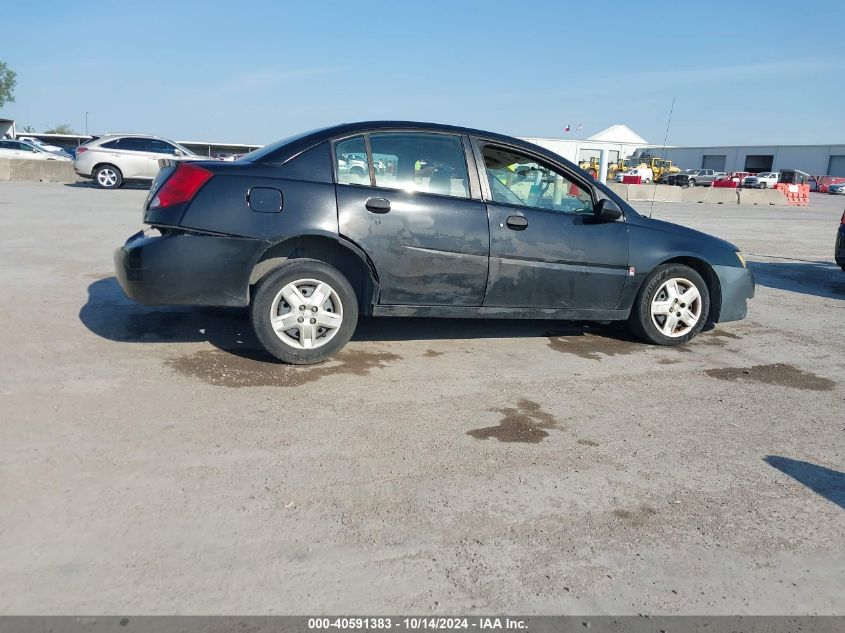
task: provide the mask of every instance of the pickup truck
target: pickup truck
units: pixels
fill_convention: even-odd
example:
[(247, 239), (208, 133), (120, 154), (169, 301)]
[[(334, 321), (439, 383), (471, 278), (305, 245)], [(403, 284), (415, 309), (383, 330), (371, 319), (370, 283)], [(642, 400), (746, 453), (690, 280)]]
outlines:
[(773, 188), (777, 185), (779, 177), (779, 172), (762, 172), (762, 173), (750, 175), (745, 177), (742, 182), (743, 188)]
[(688, 171), (688, 179), (687, 183), (689, 187), (696, 186), (712, 186), (713, 182), (716, 178), (717, 172), (711, 169), (699, 169), (695, 170)]

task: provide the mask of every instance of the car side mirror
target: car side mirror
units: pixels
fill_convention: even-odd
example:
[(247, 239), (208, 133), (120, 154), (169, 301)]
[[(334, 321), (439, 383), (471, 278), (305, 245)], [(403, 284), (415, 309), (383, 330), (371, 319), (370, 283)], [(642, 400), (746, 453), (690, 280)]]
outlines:
[(594, 209), (594, 217), (596, 221), (607, 222), (614, 221), (622, 217), (623, 213), (621, 209), (617, 203), (610, 199), (601, 199)]
[(174, 155), (177, 156), (183, 156), (184, 154), (181, 149), (177, 149), (174, 151)]

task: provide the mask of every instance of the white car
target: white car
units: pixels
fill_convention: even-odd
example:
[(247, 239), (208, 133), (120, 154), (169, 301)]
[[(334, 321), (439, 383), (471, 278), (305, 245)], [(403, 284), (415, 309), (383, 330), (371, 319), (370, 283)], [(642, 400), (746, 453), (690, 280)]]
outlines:
[(62, 147), (47, 144), (40, 140), (34, 137), (24, 136), (18, 136), (17, 140), (23, 141), (36, 146), (46, 151), (60, 154), (70, 156)]
[(159, 160), (163, 159), (191, 161), (196, 160), (214, 160), (197, 154), (176, 143), (162, 138), (148, 135), (104, 135), (77, 148), (74, 169), (78, 175), (92, 179), (97, 186), (106, 189), (116, 189), (128, 180), (152, 181), (159, 172)]
[(618, 183), (622, 183), (625, 176), (640, 176), (640, 182), (643, 184), (651, 183), (654, 178), (652, 169), (648, 167), (637, 167), (622, 173), (617, 173), (616, 180)]
[(35, 160), (45, 160), (68, 161), (72, 159), (68, 156), (48, 151), (30, 143), (16, 139), (0, 139), (0, 158), (11, 158)]
[(750, 175), (745, 177), (742, 182), (742, 186), (745, 188), (774, 188), (777, 184), (780, 176), (779, 172), (764, 172), (754, 175)]

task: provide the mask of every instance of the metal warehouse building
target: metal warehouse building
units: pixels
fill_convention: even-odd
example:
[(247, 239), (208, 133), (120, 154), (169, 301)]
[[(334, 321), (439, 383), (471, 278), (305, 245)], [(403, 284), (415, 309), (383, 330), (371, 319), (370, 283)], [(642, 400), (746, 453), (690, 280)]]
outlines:
[[(704, 168), (727, 172), (740, 171), (761, 172), (788, 169), (797, 169), (813, 175), (845, 176), (845, 145), (771, 145), (765, 146), (670, 147), (666, 149), (666, 157), (681, 168)], [(653, 146), (646, 151), (655, 152)]]

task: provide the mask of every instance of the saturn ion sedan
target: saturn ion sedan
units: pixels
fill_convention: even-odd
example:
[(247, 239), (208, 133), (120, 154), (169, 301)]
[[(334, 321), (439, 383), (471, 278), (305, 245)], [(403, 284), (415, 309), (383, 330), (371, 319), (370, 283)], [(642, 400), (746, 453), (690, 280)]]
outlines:
[(114, 255), (118, 280), (129, 298), (147, 304), (181, 304), (249, 307), (257, 339), (276, 358), (295, 364), (319, 363), (341, 349), (354, 333), (359, 315), (393, 316), (627, 321), (638, 336), (652, 344), (679, 345), (695, 337), (707, 323), (739, 320), (746, 316), (746, 300), (754, 295), (754, 279), (735, 245), (700, 232), (643, 216), (576, 166), (544, 148), (508, 136), (459, 127), (411, 122), (370, 122), (341, 125), (298, 135), (259, 149), (234, 162), (175, 162), (160, 169), (143, 207), (149, 229), (132, 236)]

